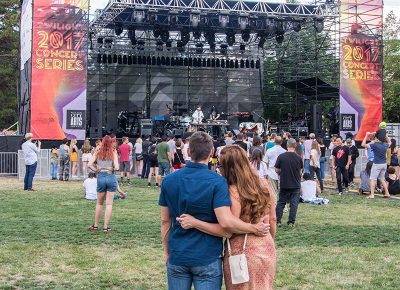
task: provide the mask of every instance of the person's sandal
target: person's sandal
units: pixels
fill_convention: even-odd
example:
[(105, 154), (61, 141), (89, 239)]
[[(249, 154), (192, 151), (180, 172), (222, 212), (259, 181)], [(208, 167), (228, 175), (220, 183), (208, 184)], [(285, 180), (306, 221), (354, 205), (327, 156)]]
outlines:
[(109, 234), (107, 233), (111, 232), (111, 228), (107, 227), (108, 228), (103, 228), (103, 231), (105, 234)]
[(97, 232), (98, 231), (98, 227), (97, 227), (93, 225), (91, 226), (87, 229), (91, 232)]

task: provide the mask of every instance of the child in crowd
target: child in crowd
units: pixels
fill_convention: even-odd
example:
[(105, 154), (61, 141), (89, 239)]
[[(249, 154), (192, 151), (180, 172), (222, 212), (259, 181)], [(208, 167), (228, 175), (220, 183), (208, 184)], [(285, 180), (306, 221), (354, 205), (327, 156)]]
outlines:
[(84, 182), (83, 185), (85, 189), (85, 199), (90, 200), (97, 200), (97, 181), (96, 174), (93, 172), (89, 172), (88, 177)]
[(303, 176), (304, 181), (301, 182), (301, 197), (303, 201), (311, 201), (316, 199), (318, 193), (322, 193), (318, 182), (314, 181), (310, 173), (304, 173)]
[(373, 163), (373, 161), (369, 161), (366, 165), (366, 166), (365, 170), (361, 171), (360, 176), (361, 182), (359, 190), (359, 194), (363, 194), (365, 192), (370, 192), (370, 178), (371, 170)]

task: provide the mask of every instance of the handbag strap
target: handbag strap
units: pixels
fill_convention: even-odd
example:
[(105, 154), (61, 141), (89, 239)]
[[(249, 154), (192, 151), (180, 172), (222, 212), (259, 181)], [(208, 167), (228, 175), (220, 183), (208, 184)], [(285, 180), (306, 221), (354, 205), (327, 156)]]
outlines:
[[(230, 240), (228, 237), (227, 241), (228, 249), (229, 256), (231, 256), (231, 251)], [(243, 246), (242, 251), (244, 252), (246, 248), (247, 238), (247, 234), (245, 234), (245, 237)]]

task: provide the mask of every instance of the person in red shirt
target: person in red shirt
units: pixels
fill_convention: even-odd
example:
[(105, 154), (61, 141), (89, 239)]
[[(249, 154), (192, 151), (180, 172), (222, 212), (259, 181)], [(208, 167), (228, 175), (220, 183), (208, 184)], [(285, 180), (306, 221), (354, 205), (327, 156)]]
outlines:
[(125, 175), (128, 182), (128, 185), (132, 185), (130, 181), (130, 161), (129, 157), (131, 154), (131, 150), (132, 150), (128, 143), (129, 143), (129, 141), (128, 137), (123, 137), (123, 141), (122, 145), (118, 147), (118, 152), (120, 155), (120, 161), (121, 167), (120, 165), (121, 179), (121, 183), (122, 185)]

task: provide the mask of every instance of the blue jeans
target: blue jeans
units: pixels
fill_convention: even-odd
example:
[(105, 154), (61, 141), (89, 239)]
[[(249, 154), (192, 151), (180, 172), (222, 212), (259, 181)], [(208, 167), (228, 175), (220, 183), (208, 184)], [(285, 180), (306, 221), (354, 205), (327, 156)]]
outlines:
[(104, 172), (100, 172), (97, 177), (97, 192), (116, 192), (118, 187), (116, 175), (111, 173)]
[(55, 179), (57, 178), (58, 168), (58, 163), (51, 163), (50, 165), (51, 173), (51, 177)]
[(32, 189), (33, 178), (34, 178), (37, 166), (37, 162), (33, 163), (35, 164), (30, 165), (26, 165), (26, 171), (24, 179), (24, 190)]
[(202, 266), (194, 266), (192, 267), (171, 265), (169, 262), (167, 266), (168, 288), (170, 290), (190, 290), (193, 283), (195, 290), (220, 290), (222, 286), (222, 263), (221, 259), (217, 259), (216, 261), (208, 265)]
[(310, 159), (305, 159), (304, 162), (304, 173), (310, 173)]
[(322, 181), (325, 177), (325, 161), (326, 157), (320, 157), (320, 174)]

